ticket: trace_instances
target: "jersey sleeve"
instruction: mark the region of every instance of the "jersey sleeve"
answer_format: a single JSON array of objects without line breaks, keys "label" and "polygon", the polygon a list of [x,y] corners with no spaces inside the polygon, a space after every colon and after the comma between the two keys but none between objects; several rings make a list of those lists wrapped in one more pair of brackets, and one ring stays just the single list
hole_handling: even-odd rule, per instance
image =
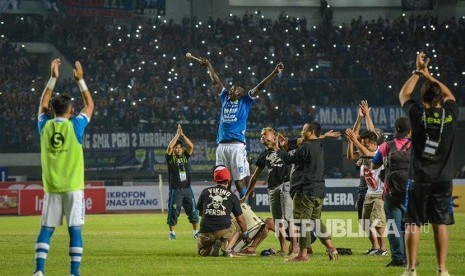
[{"label": "jersey sleeve", "polygon": [[221,103],[225,102],[227,99],[228,95],[228,91],[224,86],[222,90],[219,94]]},{"label": "jersey sleeve", "polygon": [[202,191],[201,194],[198,199],[196,209],[200,211],[203,211],[202,207],[203,209],[204,195],[204,191]]},{"label": "jersey sleeve", "polygon": [[87,115],[83,113],[80,113],[78,116],[71,118],[71,121],[73,125],[75,131],[76,137],[79,143],[82,144],[83,139],[84,135],[85,128],[86,128],[89,122],[89,119]]},{"label": "jersey sleeve", "polygon": [[256,166],[262,169],[264,169],[266,165],[266,158],[267,152],[266,150],[260,154],[256,162],[255,163]]},{"label": "jersey sleeve", "polygon": [[45,125],[47,121],[51,119],[46,113],[41,113],[38,117],[38,127],[39,137],[41,134],[42,130]]},{"label": "jersey sleeve", "polygon": [[384,158],[387,154],[387,143],[385,142],[379,146],[379,148],[375,154],[372,160],[372,163],[379,166],[383,165],[383,156]]},{"label": "jersey sleeve", "polygon": [[255,99],[259,98],[257,97],[259,96],[253,97],[252,95],[252,91],[250,91],[252,90],[248,91],[247,96],[243,97],[244,101],[247,105],[252,105],[254,103]]},{"label": "jersey sleeve", "polygon": [[459,110],[457,102],[452,100],[449,100],[444,103],[444,108],[449,110],[451,114],[454,118],[456,121],[457,119],[459,114]]},{"label": "jersey sleeve", "polygon": [[410,99],[404,103],[403,108],[409,119],[410,117],[411,122],[414,122],[419,121],[422,115],[423,111],[422,107],[412,99]]},{"label": "jersey sleeve", "polygon": [[239,199],[238,199],[234,194],[230,196],[230,197],[232,201],[233,205],[232,213],[233,213],[235,217],[242,215],[242,209],[240,205]]}]

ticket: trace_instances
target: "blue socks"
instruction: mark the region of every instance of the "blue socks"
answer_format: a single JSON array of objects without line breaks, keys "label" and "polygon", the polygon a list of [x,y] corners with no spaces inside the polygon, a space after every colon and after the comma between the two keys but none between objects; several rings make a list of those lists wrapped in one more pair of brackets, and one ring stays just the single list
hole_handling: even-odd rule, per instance
[{"label": "blue socks", "polygon": [[50,227],[42,226],[39,235],[37,239],[35,250],[36,266],[36,272],[39,271],[45,272],[45,262],[49,251],[50,245],[50,240],[53,234],[55,228],[54,227]]},{"label": "blue socks", "polygon": [[[79,269],[81,261],[83,250],[83,244],[81,230],[81,226],[70,226],[68,230],[70,238],[69,249],[69,253],[71,265],[71,274],[75,276],[79,276]],[[35,272],[40,271],[45,274],[45,262],[49,251],[50,245],[50,241],[54,231],[55,227],[50,227],[42,226],[41,230],[37,239],[35,252],[36,264],[36,268]]]},{"label": "blue socks", "polygon": [[83,244],[82,237],[81,226],[70,226],[72,227],[68,227],[68,230],[70,238],[69,249],[69,253],[71,265],[71,270],[70,274],[75,276],[79,276],[79,269],[81,262],[83,250]]}]

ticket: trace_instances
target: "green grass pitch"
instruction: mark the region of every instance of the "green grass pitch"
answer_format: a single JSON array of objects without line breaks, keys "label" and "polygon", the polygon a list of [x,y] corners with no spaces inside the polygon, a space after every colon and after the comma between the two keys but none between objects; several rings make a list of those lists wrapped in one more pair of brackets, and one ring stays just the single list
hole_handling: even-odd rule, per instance
[{"label": "green grass pitch", "polygon": [[[196,243],[192,236],[192,230],[185,214],[181,214],[176,230],[177,240],[168,240],[168,228],[166,224],[166,214],[113,214],[111,215],[87,215],[83,232],[84,244],[84,253],[81,268],[81,275],[254,275],[402,275],[403,268],[385,268],[391,256],[366,256],[362,253],[370,247],[367,238],[342,237],[332,239],[337,247],[351,248],[355,254],[351,256],[341,256],[337,262],[330,262],[324,252],[324,247],[317,241],[313,246],[314,253],[308,263],[286,263],[282,257],[246,257],[236,258],[212,257],[204,258],[197,255]],[[40,226],[40,216],[28,217],[4,216],[0,218],[0,276],[32,275],[35,266],[34,253],[35,242]],[[448,267],[451,275],[465,275],[465,213],[455,213],[456,224],[448,228],[450,240],[449,244]],[[68,236],[66,227],[57,227],[53,236],[46,266],[46,276],[69,275]],[[435,275],[436,265],[432,229],[428,227],[429,233],[422,233],[420,245],[418,275]],[[356,212],[323,212],[323,219],[356,219]],[[278,248],[278,242],[272,232],[258,248],[258,252],[271,247]],[[261,216],[268,216],[268,213],[260,213]],[[353,228],[357,227],[355,222]]]}]

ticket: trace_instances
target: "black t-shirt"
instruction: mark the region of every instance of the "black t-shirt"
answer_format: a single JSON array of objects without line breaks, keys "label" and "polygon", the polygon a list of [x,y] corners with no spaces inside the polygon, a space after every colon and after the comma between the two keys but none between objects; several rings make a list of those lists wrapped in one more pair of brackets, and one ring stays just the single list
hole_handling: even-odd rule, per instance
[{"label": "black t-shirt", "polygon": [[231,191],[220,186],[216,186],[207,188],[202,191],[198,199],[197,208],[202,214],[202,220],[201,218],[199,233],[208,233],[225,229],[228,229],[231,225],[231,212],[236,217],[242,214],[242,211],[239,200]]},{"label": "black t-shirt", "polygon": [[282,159],[271,149],[267,149],[261,153],[256,162],[255,165],[263,170],[266,166],[269,170],[268,181],[268,189],[276,187],[281,184],[289,181],[289,177],[290,171],[289,165],[286,165]]},{"label": "black t-shirt", "polygon": [[[405,102],[403,108],[410,119],[412,130],[412,159],[409,171],[409,177],[414,180],[427,182],[438,181],[450,181],[454,176],[454,169],[453,162],[454,158],[453,149],[457,125],[458,111],[458,106],[456,102],[451,100],[446,101],[443,106],[445,113],[444,127],[440,142],[436,153],[436,157],[432,160],[422,158],[422,154],[425,146],[426,138],[426,132],[423,119],[423,114],[424,108],[412,99]],[[426,114],[427,130],[430,140],[439,141],[439,136],[442,118],[442,108],[430,108],[425,110]]]},{"label": "black t-shirt", "polygon": [[290,191],[292,198],[298,192],[308,196],[316,196],[321,198],[325,198],[324,162],[324,150],[320,139],[305,141],[301,146],[294,150],[287,152],[287,153],[281,150],[278,150],[278,155],[288,164],[294,164],[294,168],[291,174],[291,187]]},{"label": "black t-shirt", "polygon": [[171,189],[175,189],[186,188],[190,187],[191,178],[190,173],[189,167],[188,160],[190,156],[185,150],[181,157],[177,157],[174,153],[171,155],[165,155],[168,167],[169,187]]}]

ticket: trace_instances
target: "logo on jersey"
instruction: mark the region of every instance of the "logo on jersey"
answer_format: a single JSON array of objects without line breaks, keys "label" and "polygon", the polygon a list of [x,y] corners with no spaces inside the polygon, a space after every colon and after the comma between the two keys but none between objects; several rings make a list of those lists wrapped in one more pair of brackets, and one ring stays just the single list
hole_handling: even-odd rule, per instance
[{"label": "logo on jersey", "polygon": [[226,198],[228,197],[223,197],[220,195],[216,195],[212,196],[210,193],[210,198],[212,198],[212,202],[206,206],[208,207],[206,208],[211,208],[209,207],[213,205],[213,208],[218,209],[221,207],[223,210],[223,211],[227,208],[223,205],[223,201],[228,199]]},{"label": "logo on jersey", "polygon": [[226,206],[223,205],[223,202],[228,200],[229,196],[231,196],[231,192],[227,190],[218,188],[210,188],[209,190],[208,188],[209,194],[210,199],[211,197],[211,201],[208,205],[207,203],[205,213],[206,215],[219,216],[225,216],[226,214]]},{"label": "logo on jersey", "polygon": [[272,152],[266,156],[266,160],[270,163],[271,170],[272,169],[275,167],[281,167],[283,166],[283,162],[281,158],[275,153],[277,152]]},{"label": "logo on jersey", "polygon": [[50,139],[50,143],[52,147],[56,149],[62,147],[65,141],[65,140],[64,136],[60,133],[54,133]]}]

